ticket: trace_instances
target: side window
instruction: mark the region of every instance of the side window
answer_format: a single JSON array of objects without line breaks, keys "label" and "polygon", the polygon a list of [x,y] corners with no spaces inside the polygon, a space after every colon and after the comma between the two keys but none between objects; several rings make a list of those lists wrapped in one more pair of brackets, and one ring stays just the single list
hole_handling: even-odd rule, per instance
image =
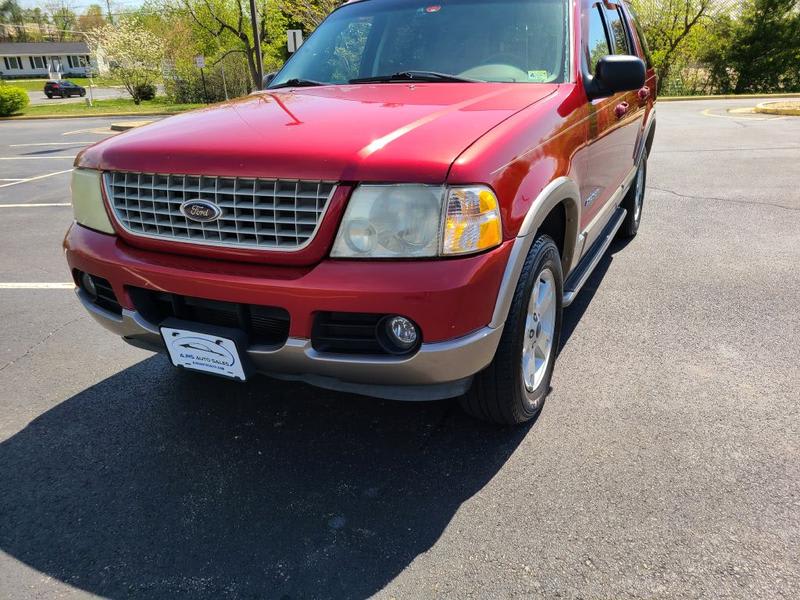
[{"label": "side window", "polygon": [[600,11],[601,5],[596,3],[591,8],[588,15],[588,29],[587,62],[590,73],[594,73],[596,65],[600,58],[611,54],[610,46],[608,40],[605,25]]},{"label": "side window", "polygon": [[630,45],[626,29],[620,13],[620,9],[612,5],[606,5],[604,8],[606,20],[609,29],[609,33],[615,54],[633,54]]}]

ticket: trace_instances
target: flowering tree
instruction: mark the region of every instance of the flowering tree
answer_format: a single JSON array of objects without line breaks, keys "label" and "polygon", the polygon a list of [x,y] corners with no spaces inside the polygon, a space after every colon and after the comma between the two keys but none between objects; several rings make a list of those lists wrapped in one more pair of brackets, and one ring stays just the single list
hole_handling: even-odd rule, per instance
[{"label": "flowering tree", "polygon": [[110,24],[88,33],[91,45],[96,52],[105,56],[115,77],[120,80],[137,105],[144,99],[153,98],[155,83],[160,79],[163,56],[163,45],[157,36],[129,19],[121,19],[115,24]]}]

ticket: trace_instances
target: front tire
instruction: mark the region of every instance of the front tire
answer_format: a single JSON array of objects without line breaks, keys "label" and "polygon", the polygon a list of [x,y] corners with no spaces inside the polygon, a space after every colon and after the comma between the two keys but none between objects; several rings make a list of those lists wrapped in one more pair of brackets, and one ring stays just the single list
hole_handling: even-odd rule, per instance
[{"label": "front tire", "polygon": [[541,410],[550,387],[550,382],[560,339],[562,318],[563,276],[558,248],[550,237],[543,235],[537,238],[530,250],[521,273],[495,357],[488,367],[476,375],[472,387],[461,400],[462,408],[469,414],[477,418],[503,425],[519,424],[535,418]]}]

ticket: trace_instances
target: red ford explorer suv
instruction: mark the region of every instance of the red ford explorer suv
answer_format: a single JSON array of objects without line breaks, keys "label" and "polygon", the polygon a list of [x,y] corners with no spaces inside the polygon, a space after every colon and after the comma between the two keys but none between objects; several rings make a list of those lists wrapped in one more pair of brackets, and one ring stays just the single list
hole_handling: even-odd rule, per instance
[{"label": "red ford explorer suv", "polygon": [[213,107],[166,119],[90,146],[77,158],[72,182],[75,221],[63,242],[80,301],[98,322],[134,346],[167,353],[175,366],[241,380],[255,373],[389,399],[420,400],[459,397],[469,414],[500,423],[521,423],[538,414],[548,391],[558,347],[563,308],[573,300],[615,235],[635,236],[641,215],[648,153],[653,140],[655,76],[637,23],[628,4],[585,0],[359,0],[336,9],[260,93]]}]

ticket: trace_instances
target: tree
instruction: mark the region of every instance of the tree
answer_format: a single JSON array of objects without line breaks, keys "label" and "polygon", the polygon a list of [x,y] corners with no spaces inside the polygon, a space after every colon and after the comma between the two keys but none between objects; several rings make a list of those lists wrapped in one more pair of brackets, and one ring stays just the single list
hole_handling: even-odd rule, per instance
[{"label": "tree", "polygon": [[727,55],[730,67],[736,74],[735,93],[755,93],[779,91],[793,91],[800,88],[800,3],[796,0],[752,0],[744,9],[742,16],[734,26]]},{"label": "tree", "polygon": [[[203,33],[216,41],[219,47],[225,48],[218,61],[231,53],[239,53],[244,56],[254,88],[260,90],[261,84],[258,74],[257,61],[250,21],[248,0],[178,0],[179,6],[189,14],[195,24]],[[259,16],[259,28],[262,38],[262,51],[267,46],[264,58],[268,68],[270,59],[274,62],[276,54],[275,42],[282,46],[284,33],[278,39],[277,32],[286,32],[286,20],[273,1],[260,0],[257,4]]]},{"label": "tree", "polygon": [[120,80],[137,105],[160,78],[163,58],[163,51],[160,39],[131,19],[118,19],[117,24],[105,26],[91,31],[86,35],[94,52],[104,54],[110,65],[112,74]]},{"label": "tree", "polygon": [[100,5],[96,4],[91,4],[86,9],[84,13],[78,17],[77,24],[78,30],[85,32],[104,26],[106,24],[106,20]]},{"label": "tree", "polygon": [[[24,26],[23,10],[19,5],[16,0],[0,0],[0,40],[28,41],[28,37],[27,32]],[[6,24],[9,27],[1,27]]]},{"label": "tree", "polygon": [[648,43],[652,51],[654,64],[659,77],[659,85],[663,86],[667,81],[682,46],[695,29],[711,16],[715,8],[715,0],[634,0],[633,4],[640,17]]},{"label": "tree", "polygon": [[54,34],[58,41],[63,41],[64,39],[72,37],[69,32],[76,29],[77,20],[71,0],[50,0],[44,4],[46,11],[49,15],[55,30]]}]

